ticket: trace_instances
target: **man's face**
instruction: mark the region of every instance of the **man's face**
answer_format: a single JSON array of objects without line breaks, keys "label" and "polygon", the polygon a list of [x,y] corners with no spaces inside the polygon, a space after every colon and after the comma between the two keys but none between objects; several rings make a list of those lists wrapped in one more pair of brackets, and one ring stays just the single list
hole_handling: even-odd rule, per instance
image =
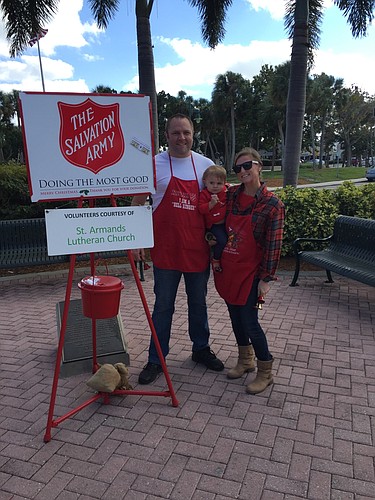
[{"label": "man's face", "polygon": [[190,123],[188,119],[184,118],[173,118],[169,124],[168,131],[166,132],[166,136],[170,155],[174,157],[181,158],[189,156],[190,154],[193,142],[193,130]]}]

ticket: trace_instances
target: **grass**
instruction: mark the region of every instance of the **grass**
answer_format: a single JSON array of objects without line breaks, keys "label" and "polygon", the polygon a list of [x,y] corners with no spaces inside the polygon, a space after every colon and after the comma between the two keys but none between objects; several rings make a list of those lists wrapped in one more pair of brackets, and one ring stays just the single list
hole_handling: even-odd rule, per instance
[{"label": "grass", "polygon": [[[342,181],[356,179],[365,177],[366,167],[352,167],[338,168],[334,166],[329,168],[313,169],[311,164],[305,164],[299,168],[298,184],[304,184],[326,182],[340,180]],[[262,175],[263,179],[267,181],[274,181],[280,183],[282,186],[283,172],[279,171],[275,171],[263,170]],[[228,183],[238,183],[237,176],[232,173],[228,175]]]}]

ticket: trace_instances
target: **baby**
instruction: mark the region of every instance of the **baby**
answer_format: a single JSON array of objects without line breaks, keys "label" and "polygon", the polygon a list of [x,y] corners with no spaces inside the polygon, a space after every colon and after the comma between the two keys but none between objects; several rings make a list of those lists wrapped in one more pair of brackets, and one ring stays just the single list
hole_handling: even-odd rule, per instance
[{"label": "baby", "polygon": [[223,250],[227,242],[227,235],[225,225],[226,201],[226,194],[227,190],[226,181],[226,171],[224,167],[216,165],[212,165],[205,170],[203,177],[204,189],[201,191],[199,199],[199,212],[205,217],[206,233],[206,240],[210,242],[215,242],[213,247],[212,256],[212,267],[215,272],[221,272],[222,270],[220,261]]}]

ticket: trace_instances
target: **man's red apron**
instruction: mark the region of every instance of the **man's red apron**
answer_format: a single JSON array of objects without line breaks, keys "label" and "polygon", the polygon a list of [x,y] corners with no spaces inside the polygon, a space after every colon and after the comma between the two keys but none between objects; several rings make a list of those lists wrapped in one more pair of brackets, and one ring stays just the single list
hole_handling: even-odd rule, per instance
[{"label": "man's red apron", "polygon": [[169,156],[171,178],[161,202],[153,214],[154,238],[154,246],[151,250],[151,257],[155,266],[164,269],[178,270],[184,272],[201,272],[207,269],[209,262],[209,248],[204,238],[205,232],[204,218],[198,211],[199,184],[193,158],[191,157],[192,166],[195,176],[195,180],[182,180],[173,176],[172,160]]},{"label": "man's red apron", "polygon": [[230,212],[226,219],[226,227],[228,235],[228,241],[221,257],[221,262],[222,272],[214,272],[215,286],[220,296],[228,303],[234,305],[244,305],[248,298],[253,282],[255,276],[261,261],[263,252],[261,247],[256,241],[253,234],[252,221],[252,214],[244,215],[234,215]]}]

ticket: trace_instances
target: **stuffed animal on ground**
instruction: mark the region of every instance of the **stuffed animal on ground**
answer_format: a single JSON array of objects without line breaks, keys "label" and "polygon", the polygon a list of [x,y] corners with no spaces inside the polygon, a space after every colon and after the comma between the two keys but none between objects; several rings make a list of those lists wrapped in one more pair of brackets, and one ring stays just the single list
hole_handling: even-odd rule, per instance
[{"label": "stuffed animal on ground", "polygon": [[103,364],[96,372],[86,383],[91,388],[98,392],[105,392],[110,393],[118,389],[132,390],[132,387],[128,379],[129,373],[128,369],[124,363],[117,363],[115,364]]},{"label": "stuffed animal on ground", "polygon": [[123,363],[115,363],[114,366],[120,375],[121,379],[119,383],[116,387],[116,389],[128,390],[132,390],[133,388],[128,379],[129,375],[129,371],[125,364]]}]

